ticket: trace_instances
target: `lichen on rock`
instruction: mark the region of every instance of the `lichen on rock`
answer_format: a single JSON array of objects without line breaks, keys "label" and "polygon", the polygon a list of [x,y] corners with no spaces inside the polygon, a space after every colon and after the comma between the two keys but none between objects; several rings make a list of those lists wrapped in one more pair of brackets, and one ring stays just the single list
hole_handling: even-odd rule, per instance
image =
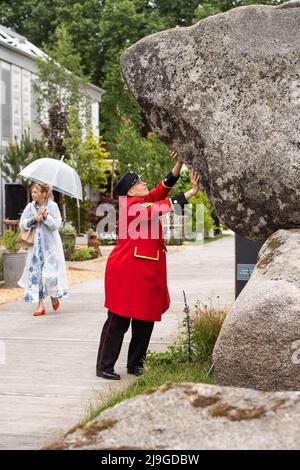
[{"label": "lichen on rock", "polygon": [[[71,450],[115,450],[162,449],[166,450],[237,449],[298,449],[300,443],[299,436],[300,414],[300,392],[283,392],[269,393],[237,388],[187,383],[185,384],[170,384],[166,387],[161,387],[150,395],[141,395],[125,401],[105,411],[88,425],[86,429],[94,429],[93,435],[88,439],[83,435],[84,428],[67,435],[63,441],[52,446],[53,449],[60,448]],[[114,425],[105,428],[97,423],[114,421]]]},{"label": "lichen on rock", "polygon": [[280,230],[271,236],[262,247],[258,255],[258,262],[247,284],[234,303],[223,325],[221,332],[214,349],[214,364],[215,380],[217,384],[251,388],[262,390],[300,390],[300,369],[295,350],[300,339],[300,230],[292,229],[290,230]]}]

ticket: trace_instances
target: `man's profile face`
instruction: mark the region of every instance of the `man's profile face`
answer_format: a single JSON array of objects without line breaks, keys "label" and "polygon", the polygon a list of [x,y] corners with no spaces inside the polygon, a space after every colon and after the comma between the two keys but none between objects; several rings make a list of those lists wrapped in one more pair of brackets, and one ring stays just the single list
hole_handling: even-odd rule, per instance
[{"label": "man's profile face", "polygon": [[148,195],[149,194],[149,190],[146,183],[141,180],[138,180],[130,189],[127,194],[129,196],[140,197],[144,197]]}]

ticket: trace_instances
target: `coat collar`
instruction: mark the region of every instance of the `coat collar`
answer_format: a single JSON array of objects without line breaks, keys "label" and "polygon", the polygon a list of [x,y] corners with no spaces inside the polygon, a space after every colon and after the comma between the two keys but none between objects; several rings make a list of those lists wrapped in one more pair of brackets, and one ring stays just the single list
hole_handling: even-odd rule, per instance
[{"label": "coat collar", "polygon": [[[39,207],[37,201],[33,201],[33,205],[36,210],[39,210]],[[48,206],[48,202],[50,201],[46,200],[45,203],[45,208],[49,207]]]},{"label": "coat collar", "polygon": [[130,196],[126,196],[128,197],[123,197],[121,200],[121,205],[129,207],[130,206],[134,204],[141,203],[145,202],[145,199],[140,197]]}]

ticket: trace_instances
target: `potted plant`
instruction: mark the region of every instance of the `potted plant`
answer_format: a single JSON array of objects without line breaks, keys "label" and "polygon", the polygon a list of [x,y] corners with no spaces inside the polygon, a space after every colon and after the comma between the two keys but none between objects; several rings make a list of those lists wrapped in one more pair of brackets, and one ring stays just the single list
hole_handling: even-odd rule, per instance
[{"label": "potted plant", "polygon": [[21,247],[20,242],[20,233],[9,230],[5,230],[3,237],[0,237],[0,243],[4,248],[5,250],[3,254],[3,270],[5,285],[5,287],[18,287],[17,283],[21,277],[25,266],[26,261],[27,253],[26,251],[19,251]]},{"label": "potted plant", "polygon": [[4,281],[3,264],[3,254],[4,250],[5,250],[3,246],[0,245],[0,283]]},{"label": "potted plant", "polygon": [[93,248],[94,252],[93,257],[95,258],[99,258],[97,257],[101,256],[100,243],[97,232],[93,231],[95,230],[90,229],[88,232],[88,246],[89,248]]},{"label": "potted plant", "polygon": [[74,227],[72,226],[62,226],[59,230],[60,235],[62,240],[62,242],[65,258],[67,261],[71,260],[75,250],[76,236],[76,231]]}]

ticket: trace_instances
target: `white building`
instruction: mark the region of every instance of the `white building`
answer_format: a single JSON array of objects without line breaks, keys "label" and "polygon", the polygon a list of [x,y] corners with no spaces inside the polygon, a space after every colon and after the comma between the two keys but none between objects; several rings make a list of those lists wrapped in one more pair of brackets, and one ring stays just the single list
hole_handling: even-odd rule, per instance
[{"label": "white building", "polygon": [[[1,159],[9,142],[21,136],[24,129],[29,128],[32,138],[39,137],[39,130],[35,122],[36,114],[35,97],[33,91],[33,83],[36,79],[37,67],[35,61],[36,56],[45,56],[44,52],[32,44],[24,37],[7,28],[0,25],[0,157]],[[11,218],[9,203],[11,198],[21,198],[21,186],[12,183],[8,184],[4,181],[0,171],[0,234],[3,231],[3,218]],[[91,99],[91,114],[92,124],[95,135],[99,135],[99,105],[103,91],[93,84],[89,84],[87,92]]]}]

